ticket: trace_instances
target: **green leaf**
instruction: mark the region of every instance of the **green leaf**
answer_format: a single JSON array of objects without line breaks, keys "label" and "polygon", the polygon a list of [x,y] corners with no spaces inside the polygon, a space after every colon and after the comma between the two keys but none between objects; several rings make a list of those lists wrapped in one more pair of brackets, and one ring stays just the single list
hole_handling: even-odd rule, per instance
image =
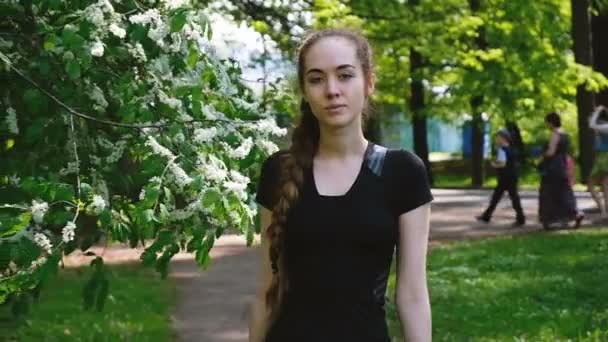
[{"label": "green leaf", "polygon": [[214,189],[209,189],[211,190],[206,191],[204,195],[203,196],[203,200],[202,202],[204,207],[209,207],[214,204],[220,201],[221,199],[221,194],[218,190]]},{"label": "green leaf", "polygon": [[18,216],[7,220],[0,221],[0,237],[10,236],[22,230],[27,227],[32,218],[31,212],[24,212]]},{"label": "green leaf", "polygon": [[181,31],[187,20],[187,11],[182,10],[180,11],[179,11],[172,17],[170,26],[171,32],[177,32]]},{"label": "green leaf", "polygon": [[212,26],[209,20],[207,20],[206,23],[206,32],[207,38],[210,42],[211,40],[213,35]]},{"label": "green leaf", "polygon": [[81,77],[81,71],[80,66],[76,60],[72,60],[67,63],[66,67],[66,71],[71,80],[75,80]]},{"label": "green leaf", "polygon": [[43,49],[47,51],[51,51],[54,50],[58,42],[58,37],[53,34],[47,36],[45,41],[43,44]]}]

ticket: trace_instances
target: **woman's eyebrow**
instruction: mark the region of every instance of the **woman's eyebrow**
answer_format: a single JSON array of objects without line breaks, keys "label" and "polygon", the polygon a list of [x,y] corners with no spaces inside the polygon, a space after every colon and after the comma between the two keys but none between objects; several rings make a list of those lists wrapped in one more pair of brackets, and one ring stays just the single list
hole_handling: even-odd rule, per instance
[{"label": "woman's eyebrow", "polygon": [[[355,68],[355,66],[348,64],[342,64],[344,65],[339,65],[336,69],[337,71],[349,68]],[[320,69],[316,68],[312,68],[307,71],[306,74],[314,73],[315,72],[322,73],[324,72]]]}]

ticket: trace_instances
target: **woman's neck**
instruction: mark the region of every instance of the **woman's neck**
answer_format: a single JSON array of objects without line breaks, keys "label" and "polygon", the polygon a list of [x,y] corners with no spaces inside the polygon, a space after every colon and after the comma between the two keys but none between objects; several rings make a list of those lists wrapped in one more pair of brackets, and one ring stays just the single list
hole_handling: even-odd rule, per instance
[{"label": "woman's neck", "polygon": [[317,154],[320,158],[342,158],[354,155],[360,155],[364,153],[368,143],[361,130],[356,131],[346,132],[321,132]]}]

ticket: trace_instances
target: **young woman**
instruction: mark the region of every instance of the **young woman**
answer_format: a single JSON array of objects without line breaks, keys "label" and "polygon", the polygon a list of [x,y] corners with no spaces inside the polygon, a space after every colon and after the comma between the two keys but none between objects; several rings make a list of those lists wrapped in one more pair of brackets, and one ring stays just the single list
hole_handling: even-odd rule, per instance
[{"label": "young woman", "polygon": [[[601,212],[601,218],[604,219],[608,216],[608,114],[608,110],[603,106],[598,106],[592,114],[590,120],[590,128],[594,130],[596,134],[595,153],[595,158],[591,172],[588,181],[588,189]],[[603,200],[596,189],[598,184],[602,186]]]},{"label": "young woman", "polygon": [[545,123],[551,132],[550,140],[543,154],[539,169],[541,173],[541,185],[539,191],[539,219],[542,224],[544,229],[549,229],[551,224],[558,223],[566,223],[571,221],[575,221],[575,228],[579,227],[584,216],[577,208],[576,199],[568,179],[567,166],[567,161],[569,145],[569,137],[561,128],[561,117],[556,113],[550,113],[545,116]]},{"label": "young woman", "polygon": [[424,165],[414,154],[401,150],[390,150],[365,140],[362,128],[366,120],[368,99],[374,90],[372,55],[368,42],[359,35],[346,31],[329,30],[314,33],[304,41],[298,52],[298,77],[303,96],[301,104],[301,120],[292,133],[292,144],[288,150],[272,155],[263,165],[257,197],[261,210],[263,264],[258,294],[255,302],[250,328],[250,341],[283,342],[338,341],[361,342],[390,341],[385,319],[384,304],[388,277],[395,248],[397,261],[396,302],[404,333],[408,341],[431,341],[431,315],[426,279],[426,261],[431,195]]}]

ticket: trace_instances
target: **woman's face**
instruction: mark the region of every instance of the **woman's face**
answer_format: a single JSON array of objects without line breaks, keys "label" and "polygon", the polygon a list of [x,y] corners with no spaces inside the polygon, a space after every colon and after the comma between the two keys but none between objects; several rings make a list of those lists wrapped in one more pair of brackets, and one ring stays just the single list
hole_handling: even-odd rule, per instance
[{"label": "woman's face", "polygon": [[362,69],[361,63],[357,58],[355,45],[346,38],[338,37],[326,37],[318,41],[311,46],[304,57],[304,68],[303,91],[305,100],[309,103],[313,113],[319,122],[320,126],[332,129],[354,126],[360,127],[361,117],[367,98],[373,91],[373,77],[366,75]]}]

